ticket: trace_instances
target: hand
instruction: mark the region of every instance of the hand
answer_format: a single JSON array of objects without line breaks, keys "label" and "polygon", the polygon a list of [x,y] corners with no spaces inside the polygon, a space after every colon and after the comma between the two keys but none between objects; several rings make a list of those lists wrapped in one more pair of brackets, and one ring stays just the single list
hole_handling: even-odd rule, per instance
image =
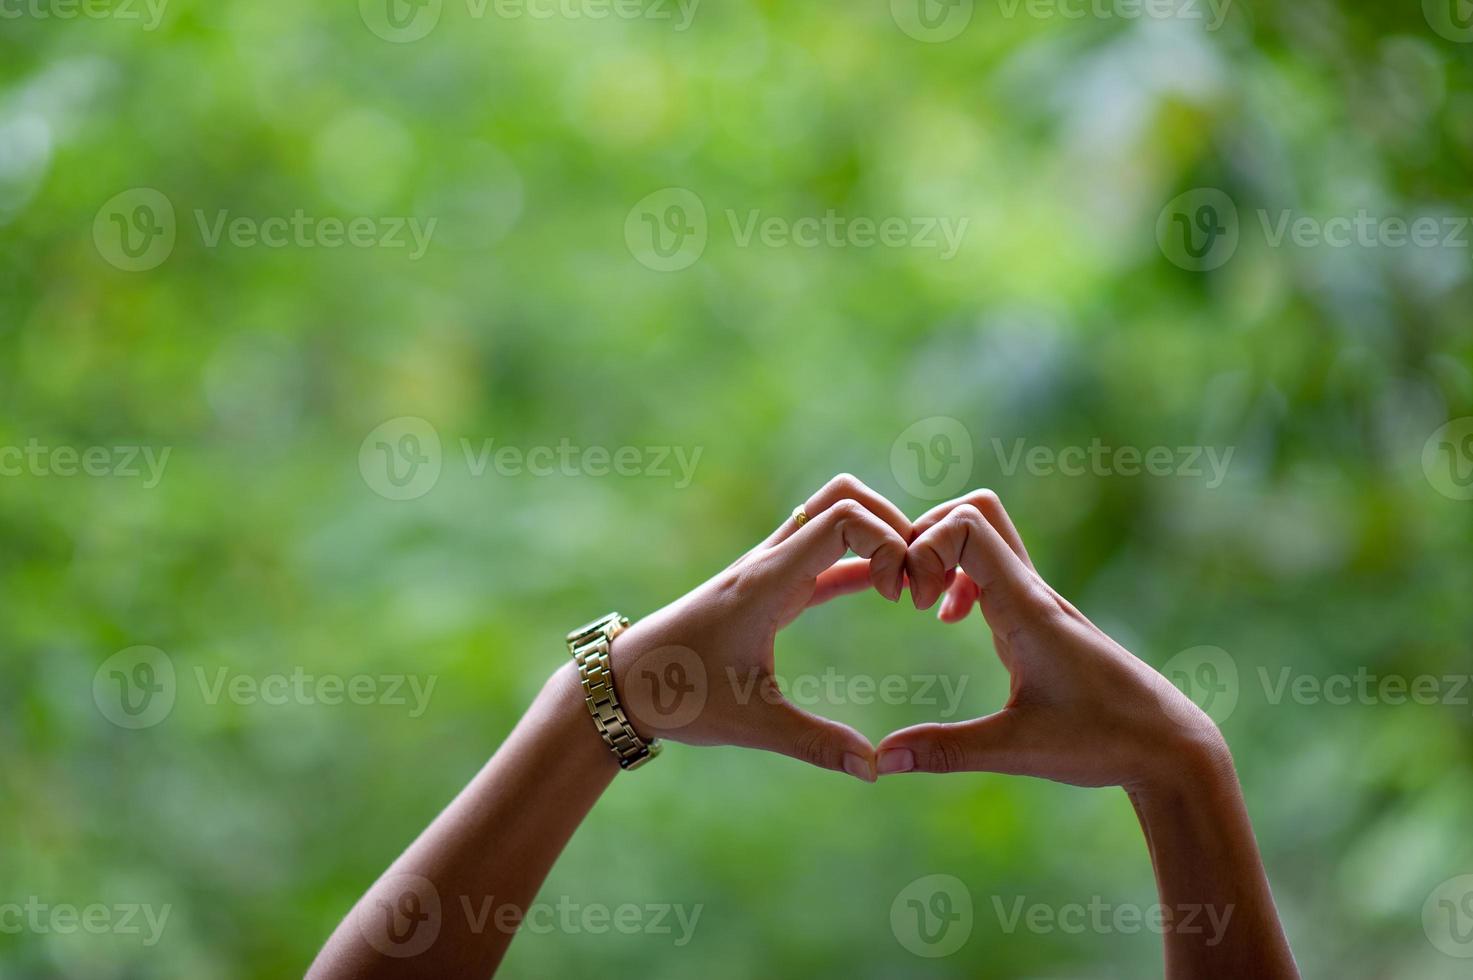
[{"label": "hand", "polygon": [[[1010,696],[1001,712],[955,724],[922,724],[890,734],[879,745],[878,773],[980,771],[1028,775],[1081,786],[1119,785],[1136,790],[1198,773],[1201,762],[1213,767],[1229,765],[1225,744],[1209,717],[1157,672],[1119,646],[1039,577],[1013,524],[994,492],[982,490],[934,508],[916,522],[905,563],[916,608],[928,608],[945,593],[939,615],[944,622],[960,622],[977,602],[992,632],[995,651],[1012,678]],[[947,585],[948,571],[962,569]]]},{"label": "hand", "polygon": [[[807,608],[872,584],[886,599],[899,600],[912,524],[894,505],[851,476],[841,475],[829,482],[803,505],[809,520],[800,527],[791,517],[763,543],[694,591],[635,624],[612,643],[613,674],[620,699],[639,735],[702,745],[736,745],[778,752],[826,769],[844,771],[868,782],[875,779],[875,751],[868,739],[850,727],[806,712],[784,699],[774,679],[774,635]],[[859,558],[840,561],[849,550]]]}]

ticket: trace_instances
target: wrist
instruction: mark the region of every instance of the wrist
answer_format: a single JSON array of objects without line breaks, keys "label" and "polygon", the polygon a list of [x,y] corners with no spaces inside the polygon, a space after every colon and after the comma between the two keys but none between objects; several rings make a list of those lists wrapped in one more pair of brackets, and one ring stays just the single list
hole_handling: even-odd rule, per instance
[{"label": "wrist", "polygon": [[613,611],[569,633],[566,641],[572,656],[586,712],[593,727],[622,769],[639,768],[659,754],[661,747],[659,741],[644,734],[631,718],[628,695],[630,689],[627,657],[621,657],[619,666],[615,664],[615,651],[623,645],[618,642],[630,629],[629,618]]},{"label": "wrist", "polygon": [[597,768],[609,768],[617,770],[617,760],[602,740],[590,714],[577,665],[570,660],[555,670],[546,683],[539,698],[549,724],[564,734],[562,742],[577,748],[577,757],[597,761]]},{"label": "wrist", "polygon": [[1220,798],[1225,793],[1235,793],[1239,787],[1232,756],[1225,740],[1214,725],[1181,732],[1156,754],[1159,764],[1152,773],[1126,788],[1139,809],[1142,805],[1155,803],[1185,805],[1197,800]]},{"label": "wrist", "polygon": [[632,729],[639,738],[648,743],[657,735],[639,709],[641,699],[629,697],[630,679],[641,654],[645,647],[643,641],[645,631],[641,629],[639,623],[634,623],[611,642],[609,658],[615,692]]}]

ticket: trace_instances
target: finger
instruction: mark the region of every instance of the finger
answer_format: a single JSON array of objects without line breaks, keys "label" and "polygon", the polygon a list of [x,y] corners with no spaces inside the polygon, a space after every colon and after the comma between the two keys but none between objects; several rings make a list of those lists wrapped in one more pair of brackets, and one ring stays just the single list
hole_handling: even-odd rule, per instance
[{"label": "finger", "polygon": [[979,597],[979,589],[969,576],[964,573],[956,573],[946,591],[938,610],[938,620],[947,623],[956,623],[966,618]]},{"label": "finger", "polygon": [[[830,480],[804,503],[802,509],[809,521],[842,500],[855,500],[888,524],[908,543],[913,535],[911,522],[895,505],[850,474],[839,474]],[[773,547],[792,536],[801,527],[794,517],[788,517],[764,543],[764,547]]]},{"label": "finger", "polygon": [[823,769],[845,772],[868,783],[876,780],[875,749],[867,739],[853,728],[833,720],[814,715],[784,700],[769,703],[760,719],[763,736],[757,747],[791,757]]},{"label": "finger", "polygon": [[808,603],[809,607],[819,605],[837,597],[863,590],[871,586],[869,559],[859,558],[840,560],[817,577],[815,591]]},{"label": "finger", "polygon": [[[1034,566],[1020,535],[997,494],[991,490],[983,488],[937,506],[926,512],[914,525],[917,537],[942,519],[959,505],[967,504],[976,507],[994,527],[1013,551],[1032,569]],[[964,573],[951,584],[938,612],[938,619],[950,623],[962,621],[968,616],[979,595],[977,587]]]},{"label": "finger", "polygon": [[1022,754],[1028,745],[1017,715],[1006,709],[990,716],[958,723],[925,723],[895,732],[883,739],[878,747],[877,773],[881,775],[915,772],[939,773],[969,771],[979,771],[1020,774],[1026,771]]},{"label": "finger", "polygon": [[959,506],[913,541],[906,556],[906,571],[909,577],[913,599],[917,608],[928,608],[945,589],[945,571],[959,565],[977,587],[984,614],[994,629],[1010,632],[1022,624],[1026,615],[1048,595],[1037,576],[1008,546],[996,530],[975,507],[965,504]]},{"label": "finger", "polygon": [[1020,535],[997,494],[992,490],[984,488],[972,491],[965,495],[932,508],[914,523],[914,535],[911,540],[928,530],[958,506],[970,505],[976,508],[994,527],[1009,546],[1031,570],[1034,566]]},{"label": "finger", "polygon": [[769,552],[783,567],[786,574],[815,579],[851,551],[859,557],[868,559],[869,578],[879,593],[896,602],[902,593],[907,551],[905,539],[891,526],[853,499],[844,499],[829,507]]}]

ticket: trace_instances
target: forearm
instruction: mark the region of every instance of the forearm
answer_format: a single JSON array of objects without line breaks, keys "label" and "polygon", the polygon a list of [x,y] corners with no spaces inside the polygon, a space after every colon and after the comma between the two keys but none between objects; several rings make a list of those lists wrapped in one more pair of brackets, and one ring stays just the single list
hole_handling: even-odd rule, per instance
[{"label": "forearm", "polygon": [[1129,793],[1148,841],[1164,913],[1166,976],[1172,980],[1251,977],[1275,980],[1300,976],[1280,924],[1244,801],[1228,750],[1224,747],[1196,751],[1177,777],[1133,790]]},{"label": "forearm", "polygon": [[[616,760],[598,736],[587,710],[572,662],[555,673],[505,743],[464,790],[378,880],[333,934],[308,975],[315,980],[373,977],[490,976],[503,957],[521,917],[574,831],[619,770]],[[429,896],[406,897],[427,887],[438,902],[439,914],[416,925],[411,914],[433,911]],[[417,928],[431,932],[436,924],[439,930],[427,946]]]}]

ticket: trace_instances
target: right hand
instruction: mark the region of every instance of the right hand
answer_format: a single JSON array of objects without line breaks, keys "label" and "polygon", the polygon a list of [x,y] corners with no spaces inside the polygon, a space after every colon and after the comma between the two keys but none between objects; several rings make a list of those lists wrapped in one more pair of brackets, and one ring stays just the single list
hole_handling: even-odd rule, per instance
[{"label": "right hand", "polygon": [[[905,563],[916,608],[928,608],[944,594],[940,619],[959,623],[977,603],[991,631],[996,652],[1011,677],[1011,693],[1002,710],[982,718],[951,724],[923,724],[891,733],[879,745],[879,773],[983,771],[1034,776],[1080,786],[1120,785],[1135,791],[1201,773],[1199,766],[1231,767],[1226,747],[1212,720],[1159,673],[1121,647],[1055,591],[1037,573],[1019,535],[995,493],[981,490],[934,508],[917,521]],[[947,586],[948,571],[962,569]]]}]

